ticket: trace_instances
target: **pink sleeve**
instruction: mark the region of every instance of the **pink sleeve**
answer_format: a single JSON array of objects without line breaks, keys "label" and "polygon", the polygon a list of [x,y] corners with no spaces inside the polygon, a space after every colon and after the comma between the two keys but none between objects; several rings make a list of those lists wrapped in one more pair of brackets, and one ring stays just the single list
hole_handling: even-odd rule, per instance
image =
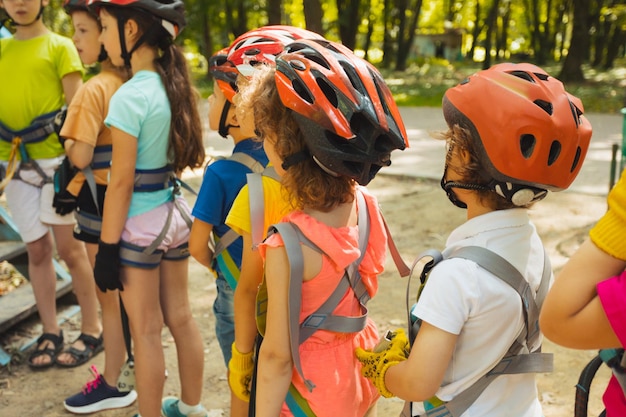
[{"label": "pink sleeve", "polygon": [[608,319],[615,333],[623,346],[626,346],[626,271],[619,275],[608,279],[597,284],[597,292]]}]

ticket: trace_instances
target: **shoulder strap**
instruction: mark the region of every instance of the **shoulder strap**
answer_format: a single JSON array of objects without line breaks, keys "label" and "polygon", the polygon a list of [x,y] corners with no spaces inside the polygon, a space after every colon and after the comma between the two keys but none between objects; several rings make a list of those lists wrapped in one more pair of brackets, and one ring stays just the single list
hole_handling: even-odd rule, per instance
[{"label": "shoulder strap", "polygon": [[[346,268],[346,272],[331,295],[320,308],[310,315],[300,324],[299,320],[301,307],[302,287],[302,281],[304,274],[304,266],[301,243],[305,244],[323,253],[320,248],[308,239],[295,224],[288,222],[279,223],[272,226],[273,230],[282,236],[289,263],[289,329],[290,349],[296,370],[302,378],[308,390],[312,391],[315,386],[313,382],[305,378],[302,371],[299,354],[299,345],[319,329],[350,333],[362,330],[366,324],[367,310],[364,305],[370,298],[358,272],[358,267],[365,253],[369,236],[369,215],[364,198],[361,193],[357,192],[360,257]],[[349,288],[352,288],[361,305],[361,315],[355,317],[341,316],[332,314]]]},{"label": "shoulder strap", "polygon": [[451,254],[446,258],[461,258],[473,261],[483,268],[502,280],[518,292],[522,300],[522,305],[524,312],[525,325],[520,336],[513,343],[501,361],[485,375],[450,401],[440,406],[426,412],[426,416],[443,416],[460,417],[476,400],[495,378],[504,374],[512,374],[550,372],[553,370],[553,359],[552,354],[540,353],[540,349],[536,352],[529,354],[527,350],[520,352],[520,348],[532,346],[539,336],[538,325],[539,312],[551,275],[551,268],[547,254],[544,249],[544,269],[541,282],[537,294],[538,299],[534,298],[531,288],[520,272],[505,259],[493,252],[482,247],[472,246],[461,248]]},{"label": "shoulder strap", "polygon": [[261,174],[257,173],[253,173],[247,174],[247,179],[249,196],[251,231],[253,250],[263,241],[264,235],[265,216],[264,195],[262,176],[268,177],[280,182],[280,177],[272,166],[270,166],[265,168]]},{"label": "shoulder strap", "polygon": [[237,162],[245,166],[255,173],[261,173],[266,167],[249,154],[242,152],[235,152],[226,160]]}]

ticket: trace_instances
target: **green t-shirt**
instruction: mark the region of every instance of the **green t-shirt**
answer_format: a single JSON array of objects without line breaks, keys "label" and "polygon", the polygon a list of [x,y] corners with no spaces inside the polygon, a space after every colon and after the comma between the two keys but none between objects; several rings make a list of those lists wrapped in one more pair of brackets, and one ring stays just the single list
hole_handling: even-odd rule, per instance
[{"label": "green t-shirt", "polygon": [[[58,110],[65,104],[62,82],[63,76],[75,72],[82,72],[83,67],[78,52],[70,39],[54,33],[50,32],[44,35],[26,40],[11,38],[0,39],[0,78],[1,82],[0,95],[0,121],[9,129],[17,131],[28,127],[34,119],[45,114]],[[56,134],[51,134],[45,141],[26,145],[29,156],[34,159],[52,158],[65,153],[58,140]],[[8,160],[11,147],[11,143],[0,140],[0,160]]]}]

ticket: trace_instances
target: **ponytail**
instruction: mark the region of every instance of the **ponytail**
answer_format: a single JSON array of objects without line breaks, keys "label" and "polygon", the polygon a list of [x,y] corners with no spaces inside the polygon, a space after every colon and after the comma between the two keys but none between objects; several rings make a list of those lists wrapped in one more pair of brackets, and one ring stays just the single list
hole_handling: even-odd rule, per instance
[{"label": "ponytail", "polygon": [[156,69],[160,76],[170,102],[171,118],[170,137],[168,147],[168,158],[176,173],[188,167],[194,168],[202,166],[205,156],[202,134],[202,127],[197,107],[199,95],[191,82],[185,57],[180,50],[172,41],[171,36],[162,37],[159,46],[163,54],[156,60]]}]

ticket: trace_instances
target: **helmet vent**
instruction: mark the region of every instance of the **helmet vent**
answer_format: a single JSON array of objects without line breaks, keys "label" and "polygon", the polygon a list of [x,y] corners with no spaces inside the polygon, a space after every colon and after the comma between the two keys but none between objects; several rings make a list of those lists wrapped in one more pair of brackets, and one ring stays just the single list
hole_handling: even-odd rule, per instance
[{"label": "helmet vent", "polygon": [[336,108],[338,107],[338,99],[337,94],[333,87],[327,83],[325,79],[321,78],[316,78],[317,83],[324,95],[332,105]]},{"label": "helmet vent", "polygon": [[548,158],[548,166],[551,166],[558,158],[560,154],[561,150],[561,143],[556,140],[552,142]]},{"label": "helmet vent", "polygon": [[582,115],[582,112],[570,101],[569,101],[571,112],[572,110],[572,114],[577,127],[580,125],[580,115]]},{"label": "helmet vent", "polygon": [[366,90],[363,84],[358,76],[355,72],[353,68],[346,62],[340,62],[341,66],[348,77],[353,88],[362,93]]},{"label": "helmet vent", "polygon": [[295,92],[304,100],[311,104],[314,103],[314,99],[310,93],[307,87],[301,81],[297,79],[293,79],[292,81],[292,85]]},{"label": "helmet vent", "polygon": [[530,134],[523,134],[520,138],[520,149],[524,158],[528,159],[532,156],[536,142],[534,135]]},{"label": "helmet vent", "polygon": [[534,101],[534,102],[537,106],[544,110],[547,114],[552,115],[553,113],[553,105],[549,102],[539,99],[538,99]]},{"label": "helmet vent", "polygon": [[251,56],[255,56],[261,53],[260,49],[256,48],[251,48],[253,49],[249,49],[244,52],[244,55]]},{"label": "helmet vent", "polygon": [[549,75],[548,74],[540,73],[534,73],[534,75],[538,78],[543,81],[547,81],[549,77]]},{"label": "helmet vent", "polygon": [[576,152],[570,171],[571,172],[573,173],[577,167],[579,162],[582,151],[582,149],[578,145]]},{"label": "helmet vent", "polygon": [[509,74],[533,83],[535,83],[535,81],[534,79],[528,72],[524,71],[510,71]]},{"label": "helmet vent", "polygon": [[329,64],[325,59],[320,56],[316,54],[307,54],[306,53],[305,58],[322,66],[328,70],[332,69],[331,68]]}]

